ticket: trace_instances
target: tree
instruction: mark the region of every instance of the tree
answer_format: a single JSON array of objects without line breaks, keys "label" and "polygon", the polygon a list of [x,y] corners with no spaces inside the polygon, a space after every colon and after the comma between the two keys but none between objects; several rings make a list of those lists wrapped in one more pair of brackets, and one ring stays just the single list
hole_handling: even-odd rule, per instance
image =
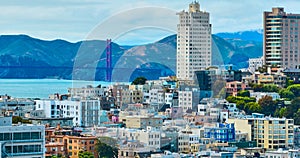
[{"label": "tree", "polygon": [[294,80],[289,79],[291,78],[286,78],[286,87],[288,87],[294,84]]},{"label": "tree", "polygon": [[267,96],[267,95],[265,96],[260,99],[259,99],[258,103],[262,108],[262,113],[264,113],[266,115],[273,115],[273,117],[276,109],[276,102],[274,102],[271,96]]},{"label": "tree", "polygon": [[255,93],[256,92],[278,92],[280,89],[277,85],[273,84],[252,84],[251,86]]},{"label": "tree", "polygon": [[98,140],[101,141],[101,142],[106,144],[112,147],[116,147],[117,149],[118,144],[117,140],[113,138],[109,137],[108,137],[102,136],[104,137],[99,137]]},{"label": "tree", "polygon": [[263,87],[263,85],[261,84],[254,84],[253,83],[252,88],[254,91],[255,92],[261,92]]},{"label": "tree", "polygon": [[100,157],[105,158],[109,158],[118,157],[118,148],[110,146],[105,143],[104,143],[99,140],[98,140],[96,144],[96,149]]},{"label": "tree", "polygon": [[229,96],[225,99],[230,103],[236,103],[236,100],[234,96]]},{"label": "tree", "polygon": [[262,108],[258,103],[254,102],[248,102],[250,103],[246,103],[245,108],[246,110],[246,107],[249,114],[252,113],[261,113],[262,112]]},{"label": "tree", "polygon": [[[246,109],[245,108],[245,104],[246,104],[244,100],[240,100],[236,102],[236,107],[242,110]],[[246,110],[246,112],[247,112],[247,111]]]},{"label": "tree", "polygon": [[237,95],[237,96],[246,97],[250,97],[250,92],[247,90],[242,90],[238,92]]},{"label": "tree", "polygon": [[277,85],[273,84],[265,84],[264,86],[263,84],[261,91],[264,92],[276,92],[276,94],[279,90],[279,87]]},{"label": "tree", "polygon": [[283,89],[279,91],[279,94],[281,98],[285,98],[289,100],[291,100],[295,98],[295,97],[294,93],[286,89]]},{"label": "tree", "polygon": [[293,118],[296,116],[294,116],[296,111],[300,108],[300,97],[296,97],[298,98],[293,99],[290,105],[287,106],[286,115],[287,118]]},{"label": "tree", "polygon": [[13,116],[12,119],[12,123],[14,124],[18,124],[16,123],[21,122],[21,124],[23,119],[21,117],[17,116]]},{"label": "tree", "polygon": [[286,117],[287,113],[287,108],[286,107],[282,107],[284,108],[276,109],[275,116],[282,118],[280,117]]},{"label": "tree", "polygon": [[294,123],[295,125],[299,125],[300,123],[300,109],[298,109],[296,113],[294,115]]},{"label": "tree", "polygon": [[94,155],[90,152],[85,151],[81,151],[78,153],[78,157],[81,158],[94,158]]},{"label": "tree", "polygon": [[51,158],[63,158],[62,154],[58,154],[56,155],[52,155]]},{"label": "tree", "polygon": [[26,120],[19,116],[13,116],[12,119],[12,123],[14,124],[18,124],[19,122],[27,124],[31,124],[31,121],[30,120]]},{"label": "tree", "polygon": [[291,91],[295,96],[296,97],[300,97],[300,84],[294,84],[292,85],[288,87],[287,86],[287,90]]},{"label": "tree", "polygon": [[252,97],[247,97],[235,96],[237,97],[233,96],[229,96],[225,99],[229,102],[232,103],[236,103],[241,100],[242,100],[246,103],[251,102],[256,102],[256,98]]},{"label": "tree", "polygon": [[142,76],[143,77],[137,77],[132,83],[132,85],[144,85],[146,83],[147,79],[146,78]]}]

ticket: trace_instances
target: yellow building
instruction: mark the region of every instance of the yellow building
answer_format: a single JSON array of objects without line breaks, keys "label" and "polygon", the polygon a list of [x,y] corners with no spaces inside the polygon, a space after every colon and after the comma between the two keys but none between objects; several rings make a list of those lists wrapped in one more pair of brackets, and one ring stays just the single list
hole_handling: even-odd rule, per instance
[{"label": "yellow building", "polygon": [[239,131],[248,133],[248,139],[257,142],[258,146],[266,149],[270,149],[287,148],[293,147],[293,142],[294,136],[293,129],[294,123],[293,119],[279,118],[274,118],[262,117],[258,118],[252,117],[253,118],[237,119],[230,119],[229,118],[228,123],[235,123],[235,129]]},{"label": "yellow building", "polygon": [[258,81],[257,79],[258,84],[274,84],[274,77],[271,75],[260,74],[258,77]]},{"label": "yellow building", "polygon": [[64,142],[67,142],[67,148],[68,154],[70,158],[77,158],[80,151],[86,151],[90,152],[95,156],[93,157],[97,157],[97,153],[95,149],[95,145],[97,140],[97,138],[93,136],[73,136],[65,135],[63,138]]},{"label": "yellow building", "polygon": [[150,116],[127,116],[126,119],[126,127],[129,128],[146,129],[147,126],[156,127],[161,127],[163,122],[162,118]]}]

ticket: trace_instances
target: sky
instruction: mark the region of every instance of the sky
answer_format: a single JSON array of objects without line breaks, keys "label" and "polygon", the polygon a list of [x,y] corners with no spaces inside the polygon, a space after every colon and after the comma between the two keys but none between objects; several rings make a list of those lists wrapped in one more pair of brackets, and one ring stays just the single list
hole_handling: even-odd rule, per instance
[{"label": "sky", "polygon": [[[42,0],[10,0],[8,1],[0,1],[0,35],[17,34],[25,34],[37,38],[46,40],[63,39],[72,42],[93,39],[100,39],[104,40],[110,38],[115,42],[121,45],[134,45],[154,42],[167,36],[176,33],[176,26],[178,22],[178,17],[175,13],[187,9],[192,0],[175,0],[171,1],[167,0]],[[291,13],[300,13],[300,0],[203,0],[199,0],[201,10],[204,10],[210,13],[210,21],[213,33],[226,32],[236,32],[240,31],[262,29],[262,17],[263,11],[270,11],[272,7],[284,7],[286,12]]]}]

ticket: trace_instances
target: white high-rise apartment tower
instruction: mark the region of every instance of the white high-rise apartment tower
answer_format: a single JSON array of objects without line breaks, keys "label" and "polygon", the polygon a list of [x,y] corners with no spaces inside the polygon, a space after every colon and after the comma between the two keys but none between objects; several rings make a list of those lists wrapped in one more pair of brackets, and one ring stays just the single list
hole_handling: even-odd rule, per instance
[{"label": "white high-rise apartment tower", "polygon": [[211,52],[212,52],[211,47],[212,42],[211,39],[211,25],[209,21],[209,13],[204,11],[200,11],[200,6],[198,2],[194,2],[189,5],[189,11],[182,11],[178,13],[179,17],[179,23],[177,26],[178,31],[177,34],[177,71],[176,75],[179,80],[193,80],[194,74],[195,71],[202,70],[210,66],[212,62],[211,57],[212,59]]}]

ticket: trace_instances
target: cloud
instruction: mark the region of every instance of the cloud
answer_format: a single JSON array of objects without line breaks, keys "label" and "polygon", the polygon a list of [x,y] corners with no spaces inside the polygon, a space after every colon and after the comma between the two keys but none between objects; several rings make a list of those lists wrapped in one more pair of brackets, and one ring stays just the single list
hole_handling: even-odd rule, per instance
[{"label": "cloud", "polygon": [[[178,22],[178,18],[174,13],[184,9],[187,10],[190,0],[172,2],[164,0],[143,0],[139,1],[133,0],[116,0],[112,1],[98,0],[59,0],[43,1],[43,4],[38,0],[29,0],[25,1],[13,0],[0,2],[0,25],[1,34],[6,34],[21,33],[31,35],[43,39],[49,39],[62,38],[71,41],[78,41],[87,38],[99,38],[103,39],[110,38],[117,38],[122,35],[122,41],[126,44],[126,37],[130,41],[134,42],[133,38],[137,38],[136,42],[143,41],[154,41],[160,39],[162,35],[166,35],[169,33],[164,34],[163,31],[154,31],[148,28],[152,26],[159,28],[166,28],[170,30],[176,30],[176,26]],[[263,11],[270,10],[274,7],[280,6],[285,8],[286,12],[300,13],[299,9],[300,1],[296,0],[283,1],[281,0],[265,1],[257,0],[246,1],[242,0],[202,0],[200,3],[201,10],[205,10],[209,12],[213,29],[213,33],[222,32],[234,32],[243,30],[256,29],[262,28],[262,17]],[[171,12],[164,12],[163,9],[159,10],[140,10],[134,13],[130,11],[140,8],[152,8],[164,8]],[[104,30],[98,30],[99,35],[89,35],[103,23],[107,23]],[[146,28],[141,32],[143,26]],[[115,18],[115,20],[110,20],[110,18]],[[135,32],[134,30],[140,30]]]}]

